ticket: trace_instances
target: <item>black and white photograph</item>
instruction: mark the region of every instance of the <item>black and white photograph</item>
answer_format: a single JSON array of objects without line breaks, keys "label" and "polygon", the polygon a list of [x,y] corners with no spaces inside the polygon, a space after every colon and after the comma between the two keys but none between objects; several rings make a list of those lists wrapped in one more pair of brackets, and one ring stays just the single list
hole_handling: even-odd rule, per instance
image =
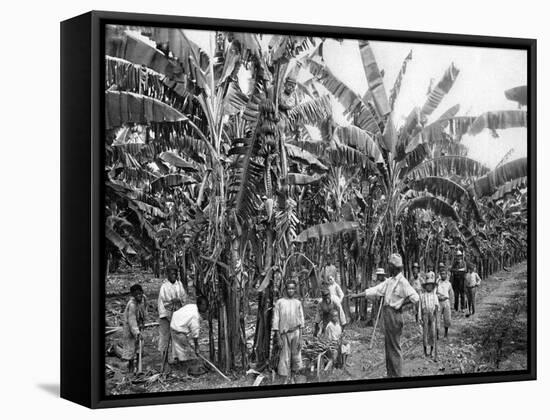
[{"label": "black and white photograph", "polygon": [[134,26],[122,23],[105,23],[103,38],[103,237],[104,389],[106,397],[238,388],[298,388],[305,384],[336,383],[461,375],[473,377],[491,372],[527,372],[529,367],[529,267],[528,58],[527,49],[410,42],[406,37],[399,41],[221,30],[202,30],[171,26]]}]

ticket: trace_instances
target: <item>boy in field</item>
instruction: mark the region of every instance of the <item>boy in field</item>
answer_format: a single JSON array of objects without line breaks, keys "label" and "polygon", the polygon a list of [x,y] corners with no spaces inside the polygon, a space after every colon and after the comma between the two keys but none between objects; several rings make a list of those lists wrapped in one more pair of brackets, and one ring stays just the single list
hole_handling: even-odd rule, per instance
[{"label": "boy in field", "polygon": [[128,362],[128,372],[131,373],[134,371],[134,362],[137,352],[137,348],[141,339],[141,331],[143,327],[145,319],[145,307],[142,287],[138,284],[134,284],[130,289],[131,297],[126,306],[123,317],[124,322],[123,329],[123,340],[122,359]]},{"label": "boy in field", "polygon": [[279,375],[283,378],[284,383],[294,382],[294,376],[302,367],[301,349],[302,345],[302,329],[305,325],[303,309],[301,301],[295,297],[296,289],[296,282],[290,279],[286,284],[286,295],[277,300],[274,306],[273,315],[272,328],[275,333],[275,338],[281,349],[279,358],[278,371]]},{"label": "boy in field", "polygon": [[465,277],[465,284],[467,300],[468,312],[467,317],[475,314],[475,302],[477,289],[481,283],[481,279],[475,270],[475,266],[471,263],[468,267],[468,271]]},{"label": "boy in field", "polygon": [[[448,274],[445,266],[442,266],[439,271],[440,279],[437,285],[437,294],[439,302],[440,310],[442,316],[444,328],[444,337],[446,338],[448,335],[448,330],[451,324],[451,314],[450,297],[450,293],[452,289],[452,286],[448,278]],[[437,336],[439,339],[439,331],[437,331]]]},{"label": "boy in field", "polygon": [[342,364],[345,365],[347,357],[349,353],[349,344],[345,343],[341,341],[343,332],[342,327],[340,324],[340,312],[336,309],[331,310],[331,317],[330,321],[327,325],[324,332],[323,337],[328,340],[337,342],[339,351],[337,352],[332,352],[331,357],[335,366],[337,363],[338,354],[341,353],[342,357]]},{"label": "boy in field", "polygon": [[[427,347],[430,346],[430,351],[429,356],[432,357],[434,347],[436,338],[436,328],[437,316],[439,309],[439,302],[435,290],[436,283],[435,280],[435,276],[431,275],[427,276],[422,284],[423,289],[420,295],[420,310],[422,318],[424,355],[428,357]],[[437,360],[437,349],[436,352],[434,360]]]}]

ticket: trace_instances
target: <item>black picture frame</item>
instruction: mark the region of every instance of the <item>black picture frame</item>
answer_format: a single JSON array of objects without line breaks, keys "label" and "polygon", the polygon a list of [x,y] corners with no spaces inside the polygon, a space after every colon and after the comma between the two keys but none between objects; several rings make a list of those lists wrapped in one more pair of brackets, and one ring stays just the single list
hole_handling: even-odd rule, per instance
[{"label": "black picture frame", "polygon": [[[91,408],[97,408],[283,396],[392,389],[531,380],[536,379],[536,109],[536,39],[510,38],[327,26],[156,15],[92,11],[61,23],[61,397]],[[345,38],[514,49],[527,50],[528,74],[528,121],[529,203],[528,286],[528,370],[519,371],[425,377],[336,382],[285,386],[253,387],[117,396],[104,396],[104,298],[103,269],[104,227],[102,221],[103,184],[104,64],[104,25],[109,23],[172,27],[177,26],[189,29],[216,29],[270,33],[290,33]]]}]

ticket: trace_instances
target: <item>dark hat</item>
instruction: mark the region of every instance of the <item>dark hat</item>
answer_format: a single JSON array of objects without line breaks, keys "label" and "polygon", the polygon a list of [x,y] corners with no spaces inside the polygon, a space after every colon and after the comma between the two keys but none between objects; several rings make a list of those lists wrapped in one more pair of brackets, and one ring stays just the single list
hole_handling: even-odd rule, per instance
[{"label": "dark hat", "polygon": [[143,289],[141,285],[139,284],[135,284],[130,287],[130,292],[132,293],[140,291],[143,292]]},{"label": "dark hat", "polygon": [[176,264],[172,263],[171,263],[166,266],[166,272],[171,271],[169,270],[173,270],[178,271],[178,266]]}]

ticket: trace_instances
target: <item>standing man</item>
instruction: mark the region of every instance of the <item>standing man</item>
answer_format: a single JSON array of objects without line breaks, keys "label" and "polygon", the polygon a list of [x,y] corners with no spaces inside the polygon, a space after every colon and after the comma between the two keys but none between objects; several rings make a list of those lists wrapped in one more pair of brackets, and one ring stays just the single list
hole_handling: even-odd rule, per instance
[{"label": "standing man", "polygon": [[330,293],[331,297],[334,301],[338,301],[338,303],[341,303],[344,296],[344,294],[340,286],[336,281],[336,269],[331,272],[327,271],[324,272],[327,276],[326,282],[326,286]]},{"label": "standing man", "polygon": [[122,359],[128,362],[128,373],[133,373],[135,364],[134,361],[137,353],[136,349],[141,339],[141,332],[143,328],[145,319],[145,310],[143,290],[140,284],[134,284],[130,289],[131,297],[126,306],[123,317],[124,321],[123,328],[123,342]]},{"label": "standing man", "polygon": [[290,279],[286,284],[286,295],[277,300],[274,306],[273,315],[272,328],[275,333],[275,338],[279,344],[281,351],[279,358],[278,373],[283,379],[283,383],[290,383],[294,382],[294,376],[302,367],[301,349],[302,343],[302,329],[305,324],[302,303],[295,297],[296,287],[296,282]]},{"label": "standing man", "polygon": [[[424,280],[422,284],[423,289],[420,295],[420,305],[422,317],[424,355],[428,358],[428,347],[430,347],[429,357],[432,356],[436,338],[436,330],[437,316],[439,309],[439,302],[435,290],[436,284],[434,275],[431,272]],[[435,360],[437,361],[437,350],[436,348]]]},{"label": "standing man", "polygon": [[362,293],[350,296],[357,297],[365,296],[371,300],[376,297],[384,297],[382,310],[385,340],[386,366],[388,377],[398,377],[402,376],[402,356],[400,340],[404,321],[402,311],[403,306],[409,303],[415,304],[419,302],[419,297],[417,293],[411,286],[408,281],[403,275],[403,265],[401,256],[398,254],[391,254],[389,261],[389,273],[391,277],[379,285],[367,289]]},{"label": "standing man", "polygon": [[[410,283],[413,288],[419,295],[422,291],[422,285],[420,277],[420,267],[418,263],[414,262],[412,266],[412,273],[413,277],[410,281]],[[420,304],[413,304],[413,311],[415,315],[415,321],[420,322]]]},{"label": "standing man", "polygon": [[161,353],[161,360],[165,360],[167,355],[170,363],[173,360],[170,354],[166,354],[168,347],[170,336],[170,325],[172,314],[183,306],[187,298],[185,290],[182,283],[178,279],[178,267],[174,264],[169,264],[166,268],[167,279],[162,284],[159,292],[158,301],[159,325],[159,339],[158,348]]},{"label": "standing man", "polygon": [[451,283],[453,288],[454,296],[454,307],[455,311],[459,311],[459,300],[460,302],[460,309],[462,313],[466,309],[465,294],[465,288],[464,281],[465,283],[466,265],[463,255],[462,251],[457,250],[451,271]]},{"label": "standing man", "polygon": [[476,292],[481,283],[481,279],[475,270],[475,266],[473,264],[469,264],[468,268],[468,272],[465,277],[465,282],[466,292],[468,304],[468,314],[465,316],[468,317],[475,314],[475,306]]},{"label": "standing man", "polygon": [[[382,299],[382,297],[374,297],[373,300],[371,314],[371,318],[373,323],[376,323],[376,319],[377,319]],[[383,283],[386,279],[386,274],[384,268],[377,268],[375,273],[376,275],[376,285]]]},{"label": "standing man", "polygon": [[[447,269],[443,266],[439,271],[440,280],[437,286],[436,292],[438,297],[440,309],[442,315],[444,328],[444,337],[447,338],[448,334],[448,330],[451,324],[451,317],[450,294],[452,287],[450,281],[448,280]],[[437,332],[437,336],[439,339],[439,329]]]},{"label": "standing man", "polygon": [[324,288],[321,290],[322,298],[317,307],[317,312],[315,320],[315,325],[314,336],[318,335],[319,331],[324,334],[327,326],[331,320],[332,316],[332,311],[337,311],[339,316],[339,325],[343,328],[347,322],[345,314],[339,301],[334,299],[331,295],[329,289]]}]

